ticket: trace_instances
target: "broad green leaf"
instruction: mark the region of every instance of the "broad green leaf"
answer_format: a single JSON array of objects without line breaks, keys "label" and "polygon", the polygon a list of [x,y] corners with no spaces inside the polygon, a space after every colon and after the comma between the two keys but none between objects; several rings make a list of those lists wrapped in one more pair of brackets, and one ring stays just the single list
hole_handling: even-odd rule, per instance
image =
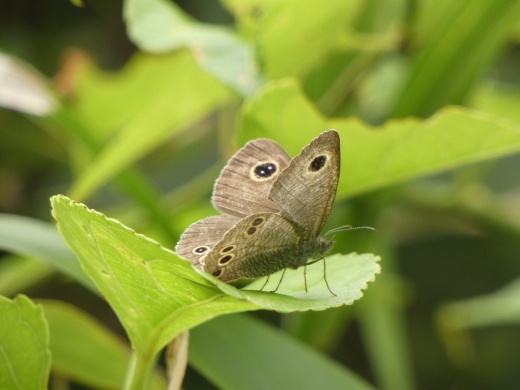
[{"label": "broad green leaf", "polygon": [[[157,352],[181,332],[222,314],[265,308],[279,311],[318,310],[350,303],[362,296],[361,292],[380,270],[374,255],[333,256],[328,263],[330,286],[337,295],[333,297],[324,285],[322,268],[313,266],[307,276],[309,293],[302,292],[302,274],[289,273],[279,290],[288,295],[272,294],[267,292],[238,290],[191,266],[188,261],[179,258],[172,252],[117,222],[74,202],[63,196],[52,197],[53,211],[62,235],[78,256],[87,275],[91,277],[119,317],[136,351],[127,378],[135,389],[145,383]],[[255,281],[250,286],[257,286],[262,281]],[[296,274],[299,282],[294,282]]]},{"label": "broad green leaf", "polygon": [[189,48],[200,65],[221,81],[243,95],[251,95],[259,86],[262,82],[257,72],[257,67],[252,47],[237,36],[231,31],[224,27],[198,23],[185,14],[172,2],[164,0],[125,0],[124,17],[127,24],[127,31],[131,40],[142,50],[154,53],[164,53],[183,47]]},{"label": "broad green leaf", "polygon": [[[335,254],[326,258],[326,275],[327,281],[332,291],[336,296],[332,295],[325,284],[323,262],[319,262],[307,267],[307,281],[308,293],[304,288],[304,267],[294,270],[287,269],[276,294],[268,294],[264,292],[249,290],[260,290],[265,283],[266,277],[258,279],[241,290],[235,291],[229,291],[229,285],[217,281],[220,289],[240,299],[244,293],[244,298],[264,308],[284,312],[311,310],[322,310],[347,304],[351,304],[362,297],[362,291],[366,288],[368,283],[374,280],[376,274],[380,272],[379,257],[369,254],[359,254],[353,253],[348,255]],[[269,276],[269,282],[264,286],[264,291],[274,291],[282,277],[283,270]]]},{"label": "broad green leaf", "polygon": [[134,348],[140,352],[146,351],[152,356],[157,352],[179,333],[218,315],[232,312],[258,309],[259,307],[247,302],[224,296],[220,291],[202,277],[198,275],[187,261],[179,258],[171,251],[115,221],[88,209],[83,205],[72,202],[64,196],[52,197],[53,213],[58,223],[59,229],[66,241],[76,253],[86,274],[90,276],[116,313],[125,328]]},{"label": "broad green leaf", "polygon": [[302,390],[327,389],[369,390],[375,388],[358,376],[329,358],[266,324],[242,314],[219,317],[191,330],[190,363],[220,388],[231,390],[239,390],[252,388],[277,390],[296,389]]},{"label": "broad green leaf", "polygon": [[[57,373],[62,377],[86,386],[103,389],[123,389],[123,384],[130,360],[130,349],[127,343],[86,313],[67,303],[56,301],[44,300],[37,302],[43,306],[49,329],[53,371]],[[152,389],[162,389],[166,387],[165,380],[157,373],[152,383]]]},{"label": "broad green leaf", "polygon": [[342,168],[337,197],[349,196],[468,164],[500,157],[520,151],[520,127],[513,123],[483,112],[457,107],[444,108],[425,121],[413,118],[390,121],[380,127],[374,128],[356,118],[328,120],[320,115],[303,95],[295,82],[291,80],[283,80],[269,85],[244,107],[240,124],[239,143],[243,144],[250,139],[264,137],[276,140],[292,155],[299,153],[303,147],[321,132],[334,128],[341,134]]},{"label": "broad green leaf", "polygon": [[491,113],[504,118],[520,125],[520,90],[517,88],[507,88],[489,84],[483,84],[475,91],[471,98],[471,106],[477,109]]},{"label": "broad green leaf", "polygon": [[51,356],[48,346],[49,340],[48,328],[44,318],[42,308],[34,304],[27,296],[19,295],[13,301],[0,296],[0,316],[1,320],[0,333],[0,390],[46,390],[50,370]]},{"label": "broad green leaf", "polygon": [[[105,94],[109,96],[99,101],[99,106],[89,108],[89,119],[97,112],[102,111],[104,116],[112,114],[110,109],[117,105],[116,112],[123,109],[125,114],[118,114],[122,127],[118,133],[108,144],[77,180],[71,191],[75,197],[85,198],[110,179],[134,163],[163,142],[221,105],[229,98],[229,91],[198,68],[190,54],[186,52],[179,52],[174,55],[159,57],[163,60],[145,61],[142,65],[147,71],[137,66],[137,71],[130,70],[128,76],[124,76],[121,81],[115,81]],[[106,76],[98,80],[99,89],[89,97],[85,96],[86,101],[98,101],[91,98],[102,91]],[[156,70],[165,76],[161,80],[155,76]],[[132,99],[135,101],[126,105],[120,101],[127,102]],[[145,100],[136,97],[144,93]],[[153,89],[148,84],[149,80],[152,84]],[[134,77],[139,73],[142,77]],[[119,122],[111,122],[115,125]]]},{"label": "broad green leaf", "polygon": [[[161,347],[178,333],[214,316],[231,312],[259,309],[263,308],[285,312],[305,310],[319,310],[351,303],[363,296],[361,292],[380,270],[377,257],[370,254],[333,255],[326,259],[327,279],[332,290],[338,296],[334,296],[328,291],[323,278],[323,262],[307,267],[307,278],[308,292],[304,292],[303,269],[287,270],[277,294],[257,290],[264,284],[265,278],[255,280],[242,291],[192,267],[186,260],[180,259],[172,252],[162,247],[157,243],[133,232],[121,224],[70,200],[62,195],[52,199],[55,217],[58,221],[60,230],[69,244],[78,255],[87,274],[92,278],[116,311],[128,332],[135,347],[140,349],[151,335],[161,339],[157,342]],[[266,290],[275,288],[281,275],[277,273],[272,275]],[[164,333],[155,334],[160,323]]]},{"label": "broad green leaf", "polygon": [[520,12],[520,0],[484,0],[480,1],[464,0],[457,1],[442,0],[421,2],[418,8],[418,24],[419,28],[417,41],[418,47],[412,55],[409,78],[392,114],[399,117],[413,115],[428,116],[445,105],[463,103],[475,82],[494,61],[506,42],[513,34],[518,24],[518,16]]},{"label": "broad green leaf", "polygon": [[265,67],[266,74],[272,79],[289,76],[304,75],[325,60],[332,50],[337,48],[347,37],[348,27],[356,15],[361,1],[328,0],[326,7],[320,0],[290,0],[280,2],[268,10],[259,22],[258,38],[260,51]]},{"label": "broad green leaf", "polygon": [[38,220],[26,217],[8,214],[0,214],[0,248],[6,251],[42,260],[96,292],[95,286],[82,270],[75,255],[66,245],[56,228],[51,224]]}]

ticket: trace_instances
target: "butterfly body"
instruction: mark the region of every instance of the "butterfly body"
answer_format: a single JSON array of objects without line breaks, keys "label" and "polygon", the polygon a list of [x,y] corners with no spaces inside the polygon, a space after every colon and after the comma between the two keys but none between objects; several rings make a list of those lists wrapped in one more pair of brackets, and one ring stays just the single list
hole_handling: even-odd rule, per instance
[{"label": "butterfly body", "polygon": [[318,236],[332,208],[339,178],[340,162],[339,135],[335,130],[324,132],[303,149],[301,154],[291,160],[282,148],[272,140],[260,139],[249,142],[233,156],[223,170],[215,185],[212,200],[214,205],[223,215],[210,217],[192,224],[183,234],[176,248],[177,253],[191,261],[195,266],[226,282],[242,278],[255,278],[265,276],[286,268],[294,269],[309,263],[310,259],[323,257],[332,247],[334,241]]}]

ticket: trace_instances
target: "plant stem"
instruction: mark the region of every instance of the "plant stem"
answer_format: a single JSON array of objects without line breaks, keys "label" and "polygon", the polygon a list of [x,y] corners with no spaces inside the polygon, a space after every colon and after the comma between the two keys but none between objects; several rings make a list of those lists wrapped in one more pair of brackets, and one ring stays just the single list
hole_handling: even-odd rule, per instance
[{"label": "plant stem", "polygon": [[148,388],[150,384],[151,373],[155,363],[155,359],[151,351],[138,352],[138,351],[133,350],[123,389],[126,390],[144,390]]}]

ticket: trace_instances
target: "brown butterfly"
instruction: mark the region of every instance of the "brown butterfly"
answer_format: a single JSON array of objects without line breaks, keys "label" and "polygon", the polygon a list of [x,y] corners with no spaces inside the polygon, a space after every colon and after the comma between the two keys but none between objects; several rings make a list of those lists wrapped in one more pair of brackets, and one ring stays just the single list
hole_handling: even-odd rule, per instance
[{"label": "brown butterfly", "polygon": [[[269,139],[258,139],[249,142],[232,157],[222,171],[214,186],[212,203],[223,215],[209,217],[193,224],[185,231],[176,247],[177,253],[198,267],[225,282],[230,282],[240,278],[259,278],[287,268],[295,269],[319,260],[332,248],[334,242],[319,235],[330,213],[335,197],[340,171],[340,137],[334,129],[321,134],[308,145],[292,161],[281,146]],[[318,260],[308,261],[313,258]]]}]

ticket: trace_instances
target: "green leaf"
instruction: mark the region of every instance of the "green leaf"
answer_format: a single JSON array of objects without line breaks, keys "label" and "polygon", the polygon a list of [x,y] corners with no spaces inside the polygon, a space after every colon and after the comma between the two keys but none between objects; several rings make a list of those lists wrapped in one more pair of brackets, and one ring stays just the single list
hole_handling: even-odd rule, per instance
[{"label": "green leaf", "polygon": [[257,67],[252,47],[226,28],[199,23],[192,20],[173,3],[165,0],[127,0],[125,4],[124,15],[130,39],[142,50],[154,53],[166,53],[181,47],[189,48],[200,65],[222,82],[243,95],[251,95],[259,86],[262,82],[257,72]]},{"label": "green leaf", "polygon": [[[288,272],[279,290],[286,295],[257,291],[239,290],[191,266],[188,261],[179,258],[172,252],[162,247],[156,242],[136,233],[119,223],[70,200],[63,195],[52,197],[53,213],[61,233],[78,257],[86,274],[90,276],[116,313],[126,330],[136,352],[127,381],[132,382],[132,388],[137,388],[145,383],[155,355],[171,340],[182,332],[221,314],[266,308],[279,311],[318,310],[350,303],[362,296],[361,292],[379,271],[378,258],[372,255],[333,256],[327,264],[329,285],[338,296],[332,296],[324,284],[322,268],[317,264],[309,268],[308,276],[309,294],[303,291],[301,270]],[[258,287],[262,280],[251,283],[250,288]]]},{"label": "green leaf", "polygon": [[83,104],[80,113],[101,131],[105,128],[102,124],[102,119],[113,115],[117,118],[108,120],[112,126],[122,127],[74,184],[71,193],[78,198],[85,198],[110,179],[140,159],[147,153],[161,145],[166,139],[178,133],[188,125],[199,120],[231,97],[226,89],[198,68],[189,53],[179,52],[174,55],[151,58],[139,56],[117,77],[105,75],[90,76],[86,81],[90,80],[83,90]]},{"label": "green leaf", "polygon": [[90,279],[83,272],[77,259],[73,252],[68,248],[56,228],[51,224],[38,220],[26,217],[8,214],[0,214],[0,248],[6,251],[42,260],[52,265],[65,274],[73,278],[93,291],[97,290]]},{"label": "green leaf", "polygon": [[318,134],[334,127],[341,135],[342,171],[337,194],[340,198],[392,185],[400,182],[468,164],[500,157],[520,151],[520,127],[512,123],[483,112],[457,107],[449,107],[441,110],[427,120],[411,119],[393,120],[378,128],[372,127],[355,118],[328,120],[320,115],[302,94],[298,86],[293,80],[288,79],[268,85],[252,100],[245,107],[242,113],[239,140],[241,144],[250,139],[264,137],[276,140],[292,155],[296,154]]},{"label": "green leaf", "polygon": [[0,389],[5,390],[46,390],[50,369],[51,358],[48,346],[49,340],[47,325],[44,318],[42,308],[35,304],[25,296],[21,295],[12,300],[0,296],[0,316],[1,320],[0,333]]},{"label": "green leaf", "polygon": [[[266,277],[255,280],[242,290],[230,290],[230,286],[217,280],[217,284],[222,291],[239,298],[246,299],[264,308],[284,312],[312,310],[322,310],[347,304],[351,304],[362,297],[362,292],[381,270],[378,264],[379,257],[369,254],[353,254],[343,255],[338,254],[330,256],[325,259],[327,280],[331,290],[336,296],[332,295],[326,285],[324,278],[323,262],[319,262],[307,267],[306,274],[308,293],[304,288],[304,276],[305,266],[295,270],[287,269],[280,285],[275,294],[269,294],[260,290],[265,283]],[[284,271],[280,271],[269,276],[269,282],[264,286],[264,291],[271,291],[276,289]],[[203,273],[204,278],[212,276]]]},{"label": "green leaf", "polygon": [[279,390],[292,389],[325,389],[329,390],[336,389],[366,390],[375,388],[358,376],[329,358],[266,324],[243,315],[236,314],[217,318],[196,328],[191,331],[190,355],[190,363],[220,388],[231,390],[238,390],[251,388]]},{"label": "green leaf", "polygon": [[486,71],[517,27],[520,10],[520,1],[500,0],[484,0],[480,1],[464,0],[458,1],[443,0],[432,2],[421,2],[417,24],[419,28],[417,41],[419,46],[415,51],[411,60],[409,78],[394,109],[393,116],[405,116],[412,115],[429,116],[436,110],[448,104],[460,104],[464,102],[468,93],[478,78]]},{"label": "green leaf", "polygon": [[[327,289],[323,276],[323,261],[307,267],[307,283],[309,292],[304,291],[303,267],[297,270],[287,270],[277,295],[259,290],[266,278],[257,279],[242,290],[220,281],[212,276],[193,267],[187,261],[178,258],[175,254],[143,236],[136,234],[119,223],[74,202],[63,196],[57,196],[52,199],[55,217],[58,221],[60,230],[69,244],[78,255],[86,272],[96,283],[113,307],[128,331],[137,348],[154,328],[151,324],[166,321],[165,316],[173,317],[174,310],[190,311],[186,323],[173,324],[171,339],[179,332],[189,328],[189,321],[203,321],[209,310],[213,313],[205,319],[232,311],[254,310],[262,308],[285,312],[305,310],[319,310],[351,303],[363,296],[361,292],[380,270],[377,257],[370,254],[333,255],[326,259],[327,279],[332,290],[338,296],[333,296]],[[275,288],[283,271],[272,275],[266,290]],[[136,318],[136,310],[149,320],[144,324]],[[199,318],[190,318],[199,311],[206,312]],[[157,308],[148,302],[156,302]],[[222,297],[222,293],[228,294],[227,298]],[[203,301],[208,305],[205,311]],[[234,310],[232,303],[238,305]]]},{"label": "green leaf", "polygon": [[[57,301],[44,300],[39,302],[43,307],[49,327],[50,337],[50,347],[52,354],[52,363],[53,371],[57,372],[60,376],[89,387],[105,389],[118,389],[123,388],[125,376],[130,360],[130,349],[126,342],[109,330],[88,314],[69,304]],[[153,389],[166,388],[165,380],[157,372],[151,385]]]},{"label": "green leaf", "polygon": [[266,74],[272,79],[289,76],[303,75],[322,63],[333,49],[337,49],[341,42],[344,42],[348,32],[347,28],[357,14],[361,1],[328,0],[326,7],[320,0],[294,0],[280,2],[268,10],[259,22],[260,26],[258,33],[259,48],[265,67]]},{"label": "green leaf", "polygon": [[124,326],[135,349],[139,351],[146,350],[155,354],[179,333],[218,315],[232,312],[259,309],[251,303],[237,301],[233,298],[224,296],[217,288],[198,275],[187,261],[179,258],[171,251],[115,221],[88,209],[83,205],[72,202],[64,196],[52,197],[53,212],[60,230],[66,241],[76,253],[86,274],[90,276],[115,311]]}]

